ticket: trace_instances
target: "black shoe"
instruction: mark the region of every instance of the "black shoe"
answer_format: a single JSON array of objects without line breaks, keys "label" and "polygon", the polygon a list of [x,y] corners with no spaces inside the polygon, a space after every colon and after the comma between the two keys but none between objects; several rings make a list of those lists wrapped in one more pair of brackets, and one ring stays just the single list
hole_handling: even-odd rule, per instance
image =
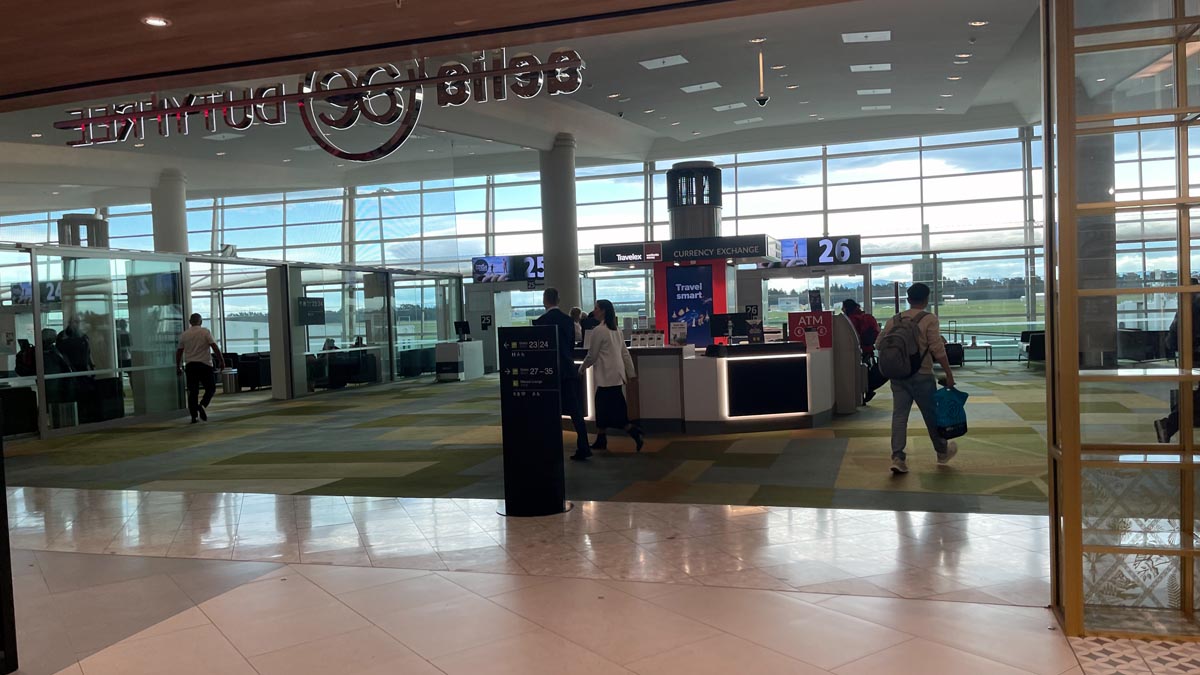
[{"label": "black shoe", "polygon": [[585,461],[590,458],[594,454],[589,450],[578,450],[575,454],[570,457],[571,460],[578,461]]},{"label": "black shoe", "polygon": [[641,453],[644,443],[644,434],[641,429],[635,427],[629,431],[631,436],[635,441],[636,447],[636,452]]},{"label": "black shoe", "polygon": [[206,421],[208,420],[208,418],[205,410],[202,406],[198,411],[199,416],[201,420]]},{"label": "black shoe", "polygon": [[199,421],[197,417],[192,417],[190,423],[193,424],[197,424]]},{"label": "black shoe", "polygon": [[607,436],[599,436],[597,439],[590,447],[593,450],[607,450]]},{"label": "black shoe", "polygon": [[1158,442],[1161,443],[1171,443],[1171,438],[1174,434],[1167,428],[1165,419],[1159,419],[1154,421],[1154,426]]},{"label": "black shoe", "polygon": [[869,402],[875,397],[876,393],[876,392],[872,391],[867,393],[864,398],[864,404]]}]

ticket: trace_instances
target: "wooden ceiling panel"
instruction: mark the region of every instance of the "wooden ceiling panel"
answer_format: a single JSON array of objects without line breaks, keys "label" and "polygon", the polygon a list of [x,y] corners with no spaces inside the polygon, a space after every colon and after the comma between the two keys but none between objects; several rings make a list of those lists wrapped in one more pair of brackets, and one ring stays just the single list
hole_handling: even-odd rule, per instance
[{"label": "wooden ceiling panel", "polygon": [[[260,77],[274,77],[303,71],[541,42],[834,3],[846,0],[509,0],[450,2],[439,0],[281,0],[270,2],[247,0],[125,0],[116,4],[89,0],[62,0],[22,19],[14,32],[0,38],[0,62],[21,65],[7,70],[0,84],[0,110],[13,110],[118,95]],[[162,16],[172,23],[163,29],[142,24],[145,16]]]}]

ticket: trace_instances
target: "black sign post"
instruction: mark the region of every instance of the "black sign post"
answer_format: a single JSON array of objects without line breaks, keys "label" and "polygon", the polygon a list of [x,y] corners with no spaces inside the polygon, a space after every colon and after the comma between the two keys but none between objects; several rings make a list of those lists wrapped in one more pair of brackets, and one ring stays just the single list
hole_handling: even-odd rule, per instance
[{"label": "black sign post", "polygon": [[[15,619],[11,552],[9,547],[10,541],[9,531],[6,526],[0,533],[0,673],[14,673],[19,668]],[[6,484],[3,457],[3,441],[0,437],[0,485]],[[2,511],[6,523],[8,518],[8,508],[6,499]],[[2,424],[3,411],[0,411],[0,424]]]},{"label": "black sign post", "polygon": [[565,482],[561,415],[559,357],[557,346],[557,329],[552,326],[502,327],[498,329],[505,505],[501,515],[524,517],[552,515],[570,510],[570,505],[565,499]]}]

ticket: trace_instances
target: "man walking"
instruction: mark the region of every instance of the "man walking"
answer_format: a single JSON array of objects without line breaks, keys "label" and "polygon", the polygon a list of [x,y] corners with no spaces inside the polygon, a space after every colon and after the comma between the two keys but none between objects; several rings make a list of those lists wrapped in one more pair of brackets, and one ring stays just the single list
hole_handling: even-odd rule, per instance
[{"label": "man walking", "polygon": [[575,321],[558,307],[560,293],[554,288],[546,288],[543,293],[543,304],[546,312],[533,321],[533,325],[553,326],[557,329],[560,376],[561,407],[563,412],[570,416],[577,436],[577,451],[570,459],[580,461],[585,460],[593,454],[588,446],[586,425],[583,416],[579,390],[580,380],[577,368],[574,363]]},{"label": "man walking", "polygon": [[[945,386],[953,387],[955,382],[941,335],[937,316],[926,311],[930,294],[930,288],[921,282],[909,287],[907,294],[909,309],[891,318],[887,323],[878,341],[881,370],[890,378],[893,397],[893,409],[891,435],[892,462],[890,471],[895,475],[908,473],[905,450],[909,417],[914,401],[919,408],[937,456],[937,464],[947,464],[957,453],[957,443],[941,438],[936,429],[934,394],[938,385],[933,374],[933,361],[940,364],[945,374]],[[902,350],[904,363],[911,363],[911,370],[906,364],[898,374],[897,369]]]},{"label": "man walking", "polygon": [[[215,373],[213,365],[215,359],[217,371],[224,368],[223,356],[211,332],[202,326],[202,316],[195,312],[189,319],[190,327],[182,333],[176,355],[177,372],[181,375],[186,375],[188,406],[191,417],[191,423],[195,424],[200,419],[207,421],[206,409],[215,394]],[[199,399],[199,391],[203,387],[205,393],[203,399]]]}]

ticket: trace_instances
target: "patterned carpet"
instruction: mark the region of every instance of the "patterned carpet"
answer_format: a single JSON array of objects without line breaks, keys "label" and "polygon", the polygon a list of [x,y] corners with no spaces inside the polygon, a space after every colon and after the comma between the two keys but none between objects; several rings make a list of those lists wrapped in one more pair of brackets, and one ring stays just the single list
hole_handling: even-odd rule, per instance
[{"label": "patterned carpet", "polygon": [[[503,492],[497,379],[493,378],[467,383],[432,384],[428,379],[326,394],[280,404],[241,394],[218,397],[210,410],[211,422],[189,427],[185,419],[54,439],[14,442],[7,447],[9,484],[18,486],[396,496],[502,497]],[[585,464],[567,462],[567,496],[587,500],[835,507],[900,510],[1042,514],[1046,512],[1045,404],[1042,371],[1016,364],[970,365],[959,372],[960,388],[969,393],[970,434],[960,440],[960,454],[951,467],[938,467],[915,410],[910,425],[909,452],[910,475],[894,479],[889,472],[890,394],[885,387],[870,406],[820,429],[734,435],[648,437],[644,453],[635,455],[630,439],[613,434],[608,451]],[[565,447],[573,447],[573,433],[564,433]],[[1121,395],[1108,394],[1110,409]]]}]

